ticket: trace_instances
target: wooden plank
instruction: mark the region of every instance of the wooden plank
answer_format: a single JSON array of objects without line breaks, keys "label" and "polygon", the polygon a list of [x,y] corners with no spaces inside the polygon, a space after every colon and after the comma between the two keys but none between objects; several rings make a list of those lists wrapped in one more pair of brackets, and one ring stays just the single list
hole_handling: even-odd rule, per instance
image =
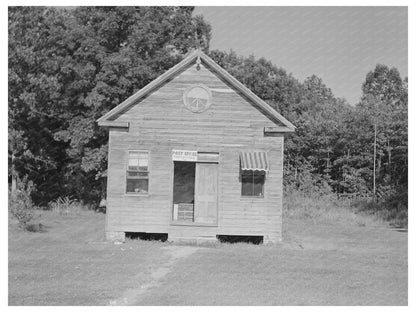
[{"label": "wooden plank", "polygon": [[104,120],[106,121],[99,121],[98,124],[99,126],[104,127],[122,128],[129,128],[129,122],[119,121],[110,121]]},{"label": "wooden plank", "polygon": [[195,222],[204,223],[216,223],[217,221],[218,180],[218,165],[214,163],[196,163],[195,190]]},{"label": "wooden plank", "polygon": [[131,96],[121,104],[100,118],[98,121],[99,122],[109,119],[113,119],[113,116],[121,112],[128,107],[137,100],[144,96],[150,92],[161,84],[168,80],[173,76],[177,74],[178,71],[184,68],[190,64],[195,58],[197,53],[193,52],[186,58],[182,61],[146,86]]},{"label": "wooden plank", "polygon": [[194,208],[194,204],[183,203],[179,203],[178,206],[178,212],[192,212],[193,214]]},{"label": "wooden plank", "polygon": [[264,127],[264,133],[277,133],[294,132],[295,130],[296,129],[292,129],[287,127]]},{"label": "wooden plank", "polygon": [[[282,195],[283,135],[272,137],[264,137],[264,127],[272,127],[276,126],[272,121],[262,114],[239,94],[234,92],[213,92],[213,104],[206,112],[199,114],[192,113],[183,106],[182,93],[190,84],[202,83],[212,88],[232,90],[228,84],[217,78],[208,68],[200,68],[204,75],[199,75],[193,65],[191,67],[131,108],[117,118],[117,122],[129,122],[129,132],[119,132],[114,128],[110,130],[110,140],[108,178],[108,228],[120,231],[141,231],[171,233],[172,212],[172,185],[173,163],[171,157],[172,149],[193,150],[218,153],[218,226],[205,231],[197,231],[191,226],[175,226],[187,228],[178,234],[189,235],[195,234],[202,235],[231,234],[240,235],[281,235]],[[268,152],[271,168],[265,184],[265,197],[261,200],[242,201],[239,177],[239,150],[264,150]],[[150,151],[149,196],[129,196],[125,194],[125,179],[128,149]]]},{"label": "wooden plank", "polygon": [[218,152],[214,153],[208,152],[198,152],[197,159],[198,162],[209,162],[218,163],[219,161],[219,154]]}]

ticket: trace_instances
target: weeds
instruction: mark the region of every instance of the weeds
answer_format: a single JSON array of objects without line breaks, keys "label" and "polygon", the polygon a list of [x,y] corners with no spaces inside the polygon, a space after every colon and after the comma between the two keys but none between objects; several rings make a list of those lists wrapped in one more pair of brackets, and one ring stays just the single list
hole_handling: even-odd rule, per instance
[{"label": "weeds", "polygon": [[49,203],[49,209],[55,213],[59,215],[67,215],[75,213],[79,213],[83,208],[81,203],[75,200],[69,199],[71,198],[67,196],[65,197],[60,197],[57,199]]},{"label": "weeds", "polygon": [[284,213],[285,217],[300,219],[312,219],[318,221],[340,221],[346,224],[346,222],[360,226],[365,226],[369,223],[374,222],[376,218],[371,216],[367,213],[361,213],[351,205],[351,201],[347,199],[338,199],[335,194],[307,194],[307,195],[300,191],[285,192],[284,205]]},{"label": "weeds", "polygon": [[[366,226],[366,224],[377,221],[387,221],[391,226],[408,228],[408,213],[407,206],[400,203],[404,200],[400,198],[390,198],[385,201],[374,202],[371,197],[363,197],[352,199],[343,199],[337,198],[335,194],[319,194],[307,193],[297,190],[285,191],[284,206],[284,211],[285,217],[289,217],[301,219],[310,219],[324,221],[334,221],[351,222],[359,226]],[[407,197],[407,194],[402,195]]]},{"label": "weeds", "polygon": [[392,226],[402,228],[408,228],[408,211],[406,206],[397,201],[391,200],[384,202],[376,202],[369,200],[361,199],[353,202],[353,206],[358,212],[367,214],[371,214],[377,216],[378,218],[388,222]]}]

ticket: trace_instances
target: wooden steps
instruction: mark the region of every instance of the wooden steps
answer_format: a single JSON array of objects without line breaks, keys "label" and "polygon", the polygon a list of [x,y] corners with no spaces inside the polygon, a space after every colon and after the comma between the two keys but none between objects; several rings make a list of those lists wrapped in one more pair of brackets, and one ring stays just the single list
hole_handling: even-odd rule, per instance
[{"label": "wooden steps", "polygon": [[217,236],[188,236],[182,237],[176,236],[172,236],[168,235],[168,241],[177,243],[190,244],[200,245],[209,244],[216,244],[218,241],[216,237]]},{"label": "wooden steps", "polygon": [[179,243],[200,244],[213,243],[217,242],[216,232],[216,228],[204,227],[182,226],[171,226],[168,232],[168,241]]}]

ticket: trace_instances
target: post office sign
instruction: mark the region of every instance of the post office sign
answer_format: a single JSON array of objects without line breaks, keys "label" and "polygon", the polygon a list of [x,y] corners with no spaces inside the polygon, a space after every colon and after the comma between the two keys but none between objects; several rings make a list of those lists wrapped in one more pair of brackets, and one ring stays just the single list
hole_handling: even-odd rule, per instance
[{"label": "post office sign", "polygon": [[183,161],[196,162],[197,160],[197,151],[179,150],[173,150],[172,153],[172,160],[175,161]]}]

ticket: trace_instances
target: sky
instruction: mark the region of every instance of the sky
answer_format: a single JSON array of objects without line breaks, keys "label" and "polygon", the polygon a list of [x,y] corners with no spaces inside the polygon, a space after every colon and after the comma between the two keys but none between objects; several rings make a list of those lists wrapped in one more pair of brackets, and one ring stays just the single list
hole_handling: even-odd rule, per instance
[{"label": "sky", "polygon": [[301,81],[314,74],[322,78],[326,86],[330,88],[336,97],[345,98],[350,104],[355,105],[361,96],[361,87],[367,73],[375,68],[378,63],[397,68],[403,77],[408,76],[408,14],[407,7],[196,7],[194,14],[202,15],[212,28],[212,37],[209,49],[234,50],[238,55],[247,56],[252,54],[257,58],[264,57],[277,66],[283,68],[297,79]]}]

